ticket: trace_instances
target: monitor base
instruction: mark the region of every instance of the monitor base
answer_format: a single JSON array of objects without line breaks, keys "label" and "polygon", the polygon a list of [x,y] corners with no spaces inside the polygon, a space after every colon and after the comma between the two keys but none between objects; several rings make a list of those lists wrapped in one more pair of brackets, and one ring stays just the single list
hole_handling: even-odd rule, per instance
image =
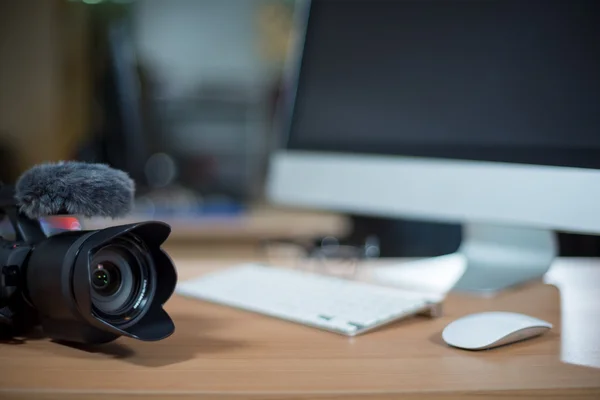
[{"label": "monitor base", "polygon": [[452,291],[469,293],[478,295],[491,296],[501,291],[539,279],[547,272],[558,253],[558,245],[553,231],[532,229],[517,227],[507,227],[483,224],[466,224],[463,228],[463,239],[458,252],[462,257],[465,263],[463,274],[453,286]]}]

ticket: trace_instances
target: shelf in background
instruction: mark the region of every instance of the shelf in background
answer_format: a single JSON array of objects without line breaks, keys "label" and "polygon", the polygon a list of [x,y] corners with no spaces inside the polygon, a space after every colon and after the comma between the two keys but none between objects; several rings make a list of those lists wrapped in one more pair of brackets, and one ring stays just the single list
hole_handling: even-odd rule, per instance
[{"label": "shelf in background", "polygon": [[266,239],[310,239],[328,235],[337,236],[343,236],[349,233],[351,229],[351,221],[345,216],[338,214],[314,211],[276,208],[261,206],[254,206],[243,212],[230,215],[225,214],[206,215],[188,215],[159,217],[148,215],[132,215],[126,218],[116,219],[90,219],[82,220],[82,229],[99,229],[111,226],[149,220],[158,220],[172,225],[172,233],[168,241],[256,241]]}]

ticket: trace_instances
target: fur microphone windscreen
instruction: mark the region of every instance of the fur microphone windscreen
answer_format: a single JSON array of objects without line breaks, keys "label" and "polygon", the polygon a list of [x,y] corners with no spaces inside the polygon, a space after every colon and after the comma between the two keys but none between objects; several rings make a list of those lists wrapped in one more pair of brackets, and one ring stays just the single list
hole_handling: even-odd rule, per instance
[{"label": "fur microphone windscreen", "polygon": [[76,215],[88,217],[107,217],[116,218],[124,216],[132,210],[135,190],[135,182],[123,171],[115,169],[103,164],[95,164],[73,161],[65,161],[37,165],[23,173],[15,185],[15,198],[23,214],[32,219],[54,215]]}]

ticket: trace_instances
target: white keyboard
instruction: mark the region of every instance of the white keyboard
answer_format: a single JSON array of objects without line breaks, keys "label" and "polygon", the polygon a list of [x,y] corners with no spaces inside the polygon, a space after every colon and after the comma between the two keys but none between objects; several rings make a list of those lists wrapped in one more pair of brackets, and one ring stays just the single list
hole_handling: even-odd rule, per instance
[{"label": "white keyboard", "polygon": [[256,264],[245,264],[179,283],[175,291],[181,295],[224,305],[346,335],[354,336],[408,316],[424,313],[434,316],[439,315],[441,308],[441,298],[432,298],[426,295],[365,283],[300,271]]}]

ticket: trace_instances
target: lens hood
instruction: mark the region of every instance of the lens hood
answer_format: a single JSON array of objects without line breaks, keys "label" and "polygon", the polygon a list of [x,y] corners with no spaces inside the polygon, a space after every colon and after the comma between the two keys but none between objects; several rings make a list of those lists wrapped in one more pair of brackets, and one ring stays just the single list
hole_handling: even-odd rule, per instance
[{"label": "lens hood", "polygon": [[[172,232],[170,226],[162,222],[150,221],[110,227],[101,230],[65,232],[50,237],[38,244],[31,253],[26,272],[26,297],[38,311],[42,328],[47,336],[57,341],[84,343],[105,343],[123,336],[145,341],[157,341],[169,336],[175,331],[174,323],[163,307],[174,292],[177,281],[176,269],[171,259],[160,247]],[[125,300],[118,313],[107,315],[94,296],[92,270],[99,267],[94,264],[99,257],[115,260],[124,260],[122,267],[134,271],[122,274],[122,287],[130,291],[121,296]]]}]

